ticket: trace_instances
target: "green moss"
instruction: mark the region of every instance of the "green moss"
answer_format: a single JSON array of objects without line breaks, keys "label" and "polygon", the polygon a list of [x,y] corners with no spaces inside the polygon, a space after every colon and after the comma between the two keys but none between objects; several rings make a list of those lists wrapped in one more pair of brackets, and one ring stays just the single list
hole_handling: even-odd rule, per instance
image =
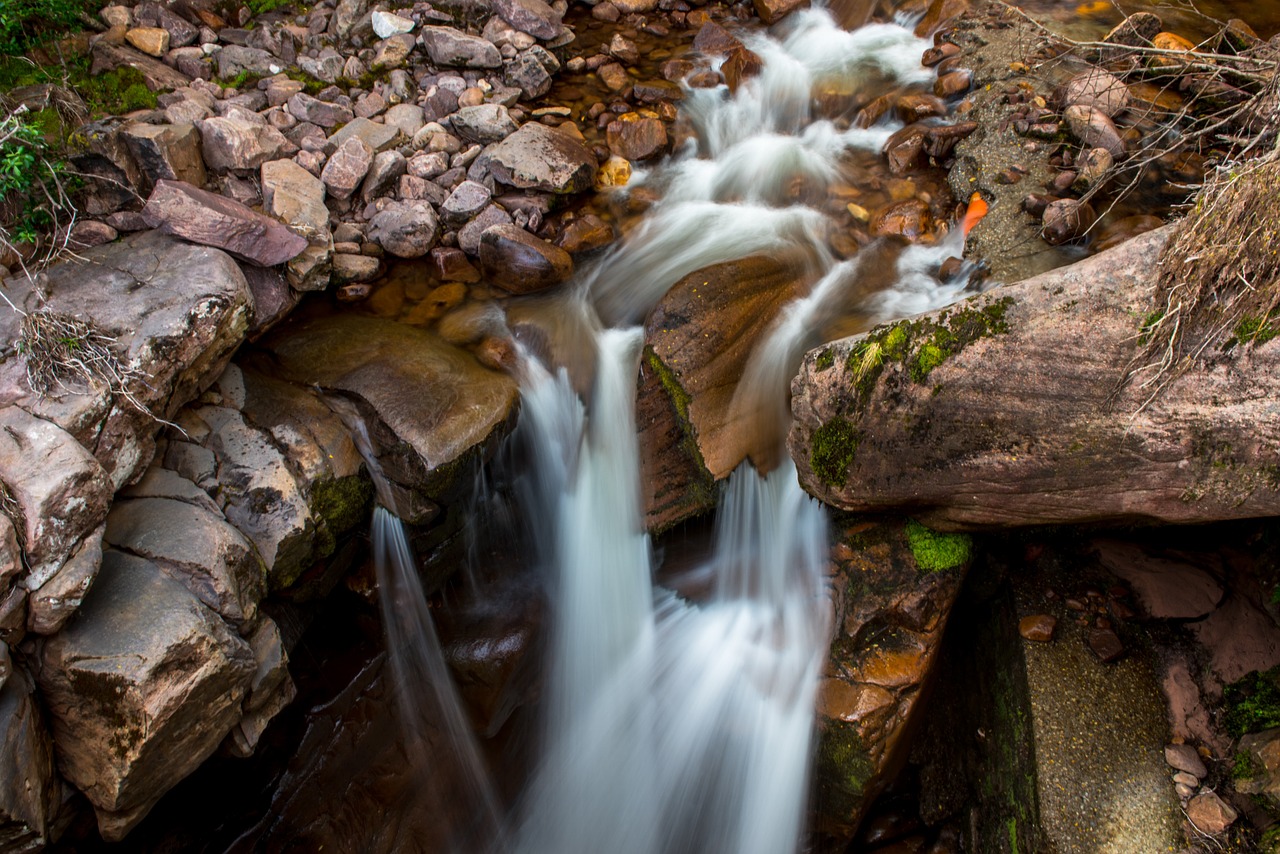
[{"label": "green moss", "polygon": [[1250,752],[1246,750],[1240,750],[1234,755],[1231,773],[1232,778],[1238,780],[1250,779],[1259,775],[1264,769],[1259,766]]},{"label": "green moss", "polygon": [[1225,724],[1234,737],[1280,726],[1280,666],[1264,672],[1253,671],[1227,687],[1224,693],[1226,708]]},{"label": "green moss", "polygon": [[889,328],[880,342],[884,356],[891,360],[900,359],[909,340],[909,334],[910,324],[906,322],[901,322]]},{"label": "green moss", "polygon": [[1011,854],[1019,854],[1017,826],[1017,818],[1010,818],[1007,823],[1007,828]]},{"label": "green moss", "polygon": [[1229,340],[1228,346],[1232,346],[1238,343],[1246,343],[1258,346],[1265,344],[1280,335],[1280,325],[1266,318],[1253,315],[1247,315],[1242,318],[1233,331],[1233,338]]},{"label": "green moss", "polygon": [[965,565],[970,561],[972,554],[972,539],[968,534],[936,532],[913,520],[908,520],[905,531],[912,553],[921,569],[930,572],[944,571]]},{"label": "green moss", "polygon": [[291,67],[285,73],[288,78],[305,84],[303,90],[306,94],[314,96],[330,85],[307,74],[297,68]]},{"label": "green moss", "polygon": [[911,377],[916,383],[923,383],[927,378],[930,372],[943,363],[948,355],[938,346],[932,343],[926,343],[920,349],[912,361],[909,369]]},{"label": "green moss", "polygon": [[651,346],[646,346],[644,352],[644,362],[658,379],[671,403],[681,434],[679,446],[683,452],[695,465],[698,475],[687,480],[680,496],[672,496],[665,493],[654,497],[660,500],[661,506],[682,505],[689,507],[713,507],[717,500],[715,480],[708,469],[697,441],[697,433],[690,419],[691,396],[683,386],[675,373],[657,354]]},{"label": "green moss", "polygon": [[1165,318],[1165,312],[1157,309],[1150,312],[1143,318],[1140,327],[1138,341],[1140,345],[1144,345],[1149,341],[1154,328]]},{"label": "green moss", "polygon": [[834,417],[813,432],[811,439],[810,462],[811,468],[823,482],[830,486],[837,487],[844,485],[860,441],[858,433],[850,422],[840,417]]},{"label": "green moss", "polygon": [[814,360],[815,369],[820,372],[830,369],[834,364],[835,359],[833,350],[829,347],[820,352]]},{"label": "green moss", "polygon": [[345,477],[322,480],[315,483],[312,488],[310,502],[313,513],[326,524],[333,535],[339,536],[350,531],[368,519],[374,494],[373,483],[368,479],[355,474]]},{"label": "green moss", "polygon": [[225,88],[233,88],[243,91],[247,86],[254,85],[261,79],[260,75],[255,74],[247,69],[243,69],[237,74],[230,78],[225,78],[218,81],[221,86]]},{"label": "green moss", "polygon": [[818,796],[823,814],[855,817],[861,810],[865,791],[875,772],[875,766],[854,725],[841,721],[825,721],[819,737],[817,755],[817,780]]}]

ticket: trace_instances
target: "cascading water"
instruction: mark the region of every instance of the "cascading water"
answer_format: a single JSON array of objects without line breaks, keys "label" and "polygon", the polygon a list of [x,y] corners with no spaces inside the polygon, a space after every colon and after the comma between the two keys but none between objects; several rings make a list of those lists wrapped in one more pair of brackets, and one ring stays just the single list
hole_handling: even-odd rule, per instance
[{"label": "cascading water", "polygon": [[[802,835],[817,684],[829,631],[822,581],[828,547],[825,511],[803,493],[782,444],[787,428],[787,385],[804,350],[820,341],[825,326],[853,309],[872,319],[933,308],[958,298],[964,283],[941,286],[926,270],[962,248],[959,232],[936,245],[889,252],[874,248],[839,262],[828,248],[831,220],[819,208],[797,203],[795,187],[822,187],[834,179],[848,150],[878,151],[896,125],[844,130],[812,113],[813,92],[825,85],[849,92],[874,80],[918,84],[932,77],[917,61],[926,44],[898,25],[873,25],[849,34],[837,28],[824,10],[797,12],[782,39],[754,37],[749,44],[765,61],[763,72],[729,97],[727,90],[691,90],[684,106],[696,136],[685,152],[636,180],[657,187],[662,199],[626,241],[578,280],[569,309],[596,337],[586,378],[523,357],[521,432],[533,469],[517,489],[545,575],[553,622],[544,698],[546,751],[504,833],[491,836],[490,849],[541,854],[576,852],[775,854],[795,850]],[[634,399],[643,333],[636,327],[680,277],[709,265],[761,252],[801,258],[816,280],[808,295],[790,304],[746,364],[732,404],[738,421],[767,437],[768,459],[740,464],[723,489],[709,569],[716,581],[709,601],[694,605],[653,584],[654,560],[643,522]],[[399,604],[386,614],[392,647],[410,639],[395,635]],[[397,549],[377,546],[395,567]],[[574,388],[591,388],[585,405]]]}]

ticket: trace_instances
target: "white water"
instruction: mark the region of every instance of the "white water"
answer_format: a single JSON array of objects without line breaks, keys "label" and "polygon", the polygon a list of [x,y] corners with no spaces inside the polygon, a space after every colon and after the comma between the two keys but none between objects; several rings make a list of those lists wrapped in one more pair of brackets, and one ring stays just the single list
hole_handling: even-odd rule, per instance
[{"label": "white water", "polygon": [[[827,84],[847,93],[874,80],[917,84],[931,77],[918,61],[927,44],[896,25],[874,25],[846,34],[821,9],[796,13],[781,40],[753,37],[750,46],[765,59],[765,69],[730,98],[726,90],[693,90],[683,106],[698,134],[695,145],[637,179],[659,188],[663,198],[627,240],[580,279],[572,312],[589,317],[583,328],[616,327],[595,333],[590,376],[575,376],[524,358],[520,430],[534,469],[516,487],[534,539],[529,550],[545,574],[552,624],[543,700],[545,746],[540,764],[493,850],[540,854],[757,854],[795,852],[802,836],[814,723],[814,701],[829,631],[822,579],[829,546],[823,508],[803,494],[782,444],[789,421],[786,388],[804,350],[820,342],[823,327],[853,309],[876,320],[931,309],[957,299],[964,283],[941,286],[929,271],[963,247],[958,231],[935,246],[866,253],[839,263],[827,248],[832,221],[821,210],[794,203],[790,189],[798,182],[824,186],[838,176],[841,156],[850,149],[878,150],[897,125],[843,131],[810,113],[812,92]],[[644,526],[634,401],[642,332],[636,327],[678,279],[705,266],[758,253],[803,258],[817,274],[809,294],[789,306],[747,362],[733,404],[742,420],[772,436],[777,452],[766,477],[744,462],[723,488],[709,570],[716,581],[711,599],[696,606],[653,584],[654,560]],[[400,617],[388,610],[389,643],[408,643],[390,627]],[[396,550],[378,547],[394,566]],[[585,405],[574,388],[591,388]]]}]

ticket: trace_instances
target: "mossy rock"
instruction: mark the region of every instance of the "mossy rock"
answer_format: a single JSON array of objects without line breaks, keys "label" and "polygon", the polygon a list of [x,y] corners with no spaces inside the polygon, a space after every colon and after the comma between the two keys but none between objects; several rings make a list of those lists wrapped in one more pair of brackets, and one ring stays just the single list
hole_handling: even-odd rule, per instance
[{"label": "mossy rock", "polygon": [[904,530],[913,555],[920,569],[929,572],[940,572],[968,566],[972,558],[973,548],[972,537],[968,534],[938,532],[928,528],[914,520],[909,520]]}]

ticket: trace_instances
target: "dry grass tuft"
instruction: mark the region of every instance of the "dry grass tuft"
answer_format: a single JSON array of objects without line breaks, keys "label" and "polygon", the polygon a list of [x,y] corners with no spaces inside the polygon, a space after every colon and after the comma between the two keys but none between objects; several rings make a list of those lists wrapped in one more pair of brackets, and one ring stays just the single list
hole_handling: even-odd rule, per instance
[{"label": "dry grass tuft", "polygon": [[84,393],[96,382],[104,383],[114,392],[132,398],[129,386],[139,378],[133,370],[122,363],[116,352],[117,340],[105,334],[91,323],[62,313],[42,309],[28,313],[23,321],[18,350],[25,357],[28,386],[37,394],[44,395],[54,391]]}]

